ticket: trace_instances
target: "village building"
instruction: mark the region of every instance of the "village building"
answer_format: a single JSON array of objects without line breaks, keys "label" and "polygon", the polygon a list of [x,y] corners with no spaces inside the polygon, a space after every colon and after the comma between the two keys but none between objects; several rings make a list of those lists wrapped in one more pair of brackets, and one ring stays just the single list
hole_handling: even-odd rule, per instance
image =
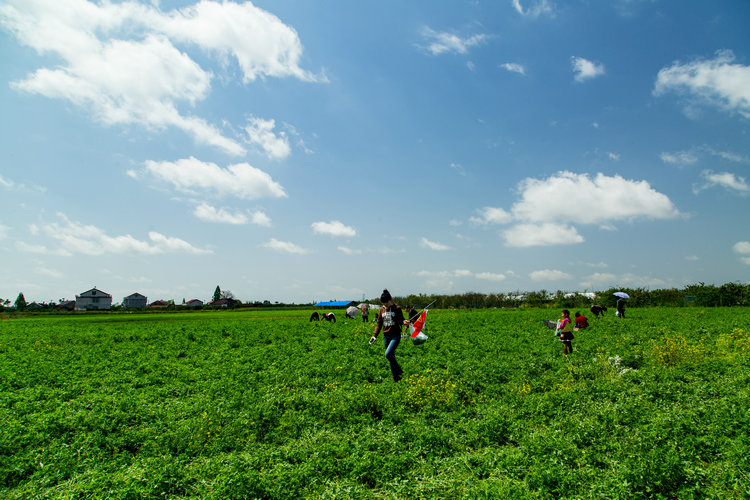
[{"label": "village building", "polygon": [[198,299],[193,299],[185,303],[185,306],[192,308],[201,308],[204,306],[204,302]]},{"label": "village building", "polygon": [[147,305],[147,297],[139,293],[135,293],[123,298],[122,306],[126,308],[145,308]]},{"label": "village building", "polygon": [[75,310],[111,310],[112,296],[109,294],[100,290],[95,287],[76,296],[75,305]]}]

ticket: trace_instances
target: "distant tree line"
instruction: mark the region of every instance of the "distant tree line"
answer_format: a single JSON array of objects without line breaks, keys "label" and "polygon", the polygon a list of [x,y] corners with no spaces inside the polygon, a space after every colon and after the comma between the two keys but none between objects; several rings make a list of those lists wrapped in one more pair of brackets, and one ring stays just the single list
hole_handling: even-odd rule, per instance
[{"label": "distant tree line", "polygon": [[644,288],[612,288],[602,291],[593,292],[593,298],[590,294],[564,292],[559,290],[553,293],[543,289],[539,291],[485,294],[472,292],[452,295],[424,294],[402,296],[395,299],[400,305],[411,305],[419,309],[435,301],[432,307],[441,309],[458,308],[499,308],[522,307],[542,307],[578,309],[586,309],[594,304],[611,307],[616,304],[615,292],[625,292],[631,297],[627,302],[628,307],[668,306],[673,307],[695,306],[710,307],[746,306],[750,304],[750,284],[729,283],[719,286],[701,283],[679,288],[649,290]]},{"label": "distant tree line", "polygon": [[[409,305],[420,309],[434,302],[431,307],[438,309],[502,308],[525,307],[531,308],[540,307],[578,309],[587,309],[594,304],[610,307],[614,306],[616,302],[615,292],[626,292],[630,297],[627,302],[628,307],[666,306],[671,307],[729,307],[750,305],[750,284],[727,283],[720,286],[708,285],[702,282],[679,289],[675,288],[650,290],[643,288],[614,288],[590,293],[566,292],[562,291],[550,292],[544,289],[538,291],[482,294],[475,292],[451,295],[431,294],[413,294],[395,297],[397,303],[404,306]],[[289,304],[264,300],[244,303],[234,298],[231,292],[222,290],[217,286],[214,295],[214,300],[225,299],[229,302],[224,307],[231,309],[248,308],[272,308],[309,307],[313,304]],[[32,310],[21,292],[11,306],[10,299],[0,299],[0,310],[13,310],[17,311]],[[35,304],[33,310],[41,312],[54,310],[57,305],[51,302]],[[184,309],[186,306],[176,306],[172,301],[167,310]],[[379,299],[369,299],[368,302],[379,304]],[[203,309],[216,309],[210,304],[206,304]],[[116,311],[123,308],[114,304],[112,310]]]}]

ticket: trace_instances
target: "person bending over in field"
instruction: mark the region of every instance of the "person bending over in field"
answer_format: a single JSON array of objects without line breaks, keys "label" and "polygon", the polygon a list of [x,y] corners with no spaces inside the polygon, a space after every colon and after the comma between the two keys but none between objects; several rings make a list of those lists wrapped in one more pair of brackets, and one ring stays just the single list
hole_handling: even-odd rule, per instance
[{"label": "person bending over in field", "polygon": [[318,321],[320,320],[319,313],[316,311],[312,313],[309,321],[311,322],[314,321]]},{"label": "person bending over in field", "polygon": [[563,353],[567,356],[568,354],[573,352],[572,341],[574,339],[572,323],[570,317],[570,312],[566,309],[561,312],[560,331],[560,340],[563,344]]},{"label": "person bending over in field", "polygon": [[590,309],[590,310],[594,316],[598,319],[601,314],[602,318],[604,316],[604,312],[607,311],[607,307],[605,306],[596,305],[592,305]]},{"label": "person bending over in field", "polygon": [[335,324],[336,322],[335,314],[332,312],[328,313],[325,313],[323,314],[321,319],[323,319],[332,323]]},{"label": "person bending over in field", "polygon": [[381,302],[383,305],[378,312],[377,319],[376,328],[370,340],[370,345],[374,342],[381,331],[383,332],[385,349],[385,358],[389,361],[392,377],[396,383],[403,377],[403,371],[396,359],[395,352],[400,342],[403,325],[408,324],[408,320],[405,319],[401,308],[393,302],[391,294],[386,288],[381,295]]}]

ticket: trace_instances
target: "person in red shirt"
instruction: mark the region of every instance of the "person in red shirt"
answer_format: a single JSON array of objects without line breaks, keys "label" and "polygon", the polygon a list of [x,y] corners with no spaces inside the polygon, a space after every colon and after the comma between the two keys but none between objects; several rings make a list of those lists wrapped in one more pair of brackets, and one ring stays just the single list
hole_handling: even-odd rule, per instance
[{"label": "person in red shirt", "polygon": [[580,312],[577,312],[573,315],[575,315],[575,325],[574,329],[577,330],[584,329],[588,327],[589,325],[586,317],[581,314]]}]

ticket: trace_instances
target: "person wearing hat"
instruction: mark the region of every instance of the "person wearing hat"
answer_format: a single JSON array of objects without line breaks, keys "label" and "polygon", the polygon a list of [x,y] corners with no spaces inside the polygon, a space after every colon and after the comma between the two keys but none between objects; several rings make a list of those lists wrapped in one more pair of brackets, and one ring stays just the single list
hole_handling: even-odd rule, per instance
[{"label": "person wearing hat", "polygon": [[405,319],[401,308],[393,302],[391,294],[386,288],[380,296],[382,305],[378,313],[377,318],[376,328],[373,335],[370,340],[370,345],[374,342],[381,331],[383,332],[385,349],[385,358],[389,361],[391,371],[394,381],[398,381],[402,378],[403,372],[395,357],[395,352],[401,339],[402,326],[409,323]]}]

